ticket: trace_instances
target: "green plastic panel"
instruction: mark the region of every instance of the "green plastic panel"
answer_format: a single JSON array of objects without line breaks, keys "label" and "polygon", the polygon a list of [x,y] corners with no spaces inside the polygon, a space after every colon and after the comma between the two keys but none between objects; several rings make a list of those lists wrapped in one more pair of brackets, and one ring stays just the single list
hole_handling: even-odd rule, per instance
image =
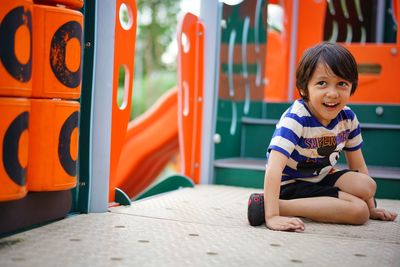
[{"label": "green plastic panel", "polygon": [[400,199],[400,182],[399,180],[379,179],[374,179],[377,183],[377,187],[376,198],[395,199]]},{"label": "green plastic panel", "polygon": [[[256,75],[257,71],[257,65],[255,64],[247,64],[247,70],[248,74],[251,74]],[[242,64],[234,64],[232,65],[233,69],[232,69],[234,74],[242,74],[243,70],[243,68]],[[222,70],[223,73],[228,74],[228,70],[229,66],[228,64],[221,64]]]},{"label": "green plastic panel", "polygon": [[79,150],[78,163],[79,169],[78,178],[79,176],[77,199],[74,204],[74,211],[84,212],[88,212],[89,208],[90,176],[89,172],[90,166],[90,146],[91,116],[93,75],[94,55],[95,25],[96,1],[90,0],[86,0],[84,6],[84,46],[83,55],[82,78],[82,82],[81,97],[80,101],[81,105],[80,115]]},{"label": "green plastic panel", "polygon": [[259,188],[263,188],[264,178],[264,172],[255,170],[236,169],[226,168],[222,168],[216,167],[214,174],[214,183],[220,185],[224,185],[244,187]]},{"label": "green plastic panel", "polygon": [[164,193],[179,189],[179,188],[188,187],[194,187],[194,185],[191,179],[185,176],[181,175],[172,175],[151,186],[147,189],[141,194],[135,198],[134,199],[134,200],[138,200],[153,196],[155,195]]},{"label": "green plastic panel", "polygon": [[400,159],[399,155],[400,149],[400,130],[393,130],[371,129],[363,129],[362,132],[363,139],[364,141],[362,149],[367,165],[389,166],[394,167],[400,167]]},{"label": "green plastic panel", "polygon": [[[367,128],[362,130],[362,134],[364,142],[362,149],[367,165],[398,167],[400,166],[400,157],[398,156],[400,149],[400,144],[399,140],[400,136],[400,130],[378,129],[373,129]],[[275,124],[266,125],[254,124],[244,124],[242,131],[245,135],[242,140],[243,141],[241,157],[247,157],[264,158],[266,153],[266,149],[269,143],[275,128]],[[339,163],[345,163],[344,156],[341,156]]]},{"label": "green plastic panel", "polygon": [[119,203],[121,205],[129,206],[131,205],[131,201],[129,197],[124,191],[119,188],[116,188],[115,191],[115,202]]},{"label": "green plastic panel", "polygon": [[230,133],[231,123],[232,122],[221,119],[218,119],[217,122],[216,133],[221,136],[221,141],[215,145],[215,159],[219,159],[229,157],[240,157],[241,134],[241,128],[239,123],[236,124],[237,132],[233,135]]},{"label": "green plastic panel", "polygon": [[265,125],[247,124],[243,124],[243,128],[242,130],[244,135],[242,140],[243,144],[241,147],[242,148],[241,153],[241,157],[260,158],[266,158],[266,154],[268,146],[275,130],[275,125]]},{"label": "green plastic panel", "polygon": [[[255,118],[262,118],[262,115],[263,103],[258,101],[251,101],[249,106],[249,110],[247,114],[244,114],[244,103],[242,102],[235,102],[236,104],[236,109],[238,120],[239,121],[243,116]],[[221,118],[226,119],[230,121],[232,118],[233,109],[231,100],[225,100],[219,99],[218,102],[217,113],[218,118]]]},{"label": "green plastic panel", "polygon": [[[231,135],[232,119],[233,109],[232,105],[232,101],[224,100],[218,100],[218,112],[216,129],[216,133],[220,135],[221,139],[221,143],[215,144],[215,159],[230,157],[240,157],[241,137],[242,124],[241,119],[244,115],[244,102],[235,102],[236,108],[236,121],[235,132]],[[250,102],[249,113],[245,116],[249,116],[257,118],[261,118],[262,110],[262,102]]]},{"label": "green plastic panel", "polygon": [[[236,34],[235,43],[241,44],[242,39],[243,27],[246,14],[250,14],[250,16],[255,16],[253,11],[249,11],[249,6],[251,9],[254,5],[254,3],[248,3],[251,1],[244,1],[236,5],[231,5],[223,4],[223,20],[225,21],[221,35],[222,43],[228,42],[231,32],[235,30]],[[250,43],[266,43],[266,36],[267,38],[266,29],[266,1],[262,0],[260,5],[259,14],[257,14],[259,28],[257,30],[259,31],[256,35],[256,28],[253,26],[257,23],[253,21],[249,25],[247,37],[247,42]],[[258,40],[255,39],[257,35]]]},{"label": "green plastic panel", "polygon": [[[394,124],[400,124],[400,105],[376,105],[354,104],[349,104],[349,107],[356,113],[358,118],[360,122],[365,123],[371,123]],[[263,115],[264,118],[273,119],[279,119],[284,111],[290,106],[290,103],[284,102],[277,103],[264,103],[264,108],[265,112]]]}]

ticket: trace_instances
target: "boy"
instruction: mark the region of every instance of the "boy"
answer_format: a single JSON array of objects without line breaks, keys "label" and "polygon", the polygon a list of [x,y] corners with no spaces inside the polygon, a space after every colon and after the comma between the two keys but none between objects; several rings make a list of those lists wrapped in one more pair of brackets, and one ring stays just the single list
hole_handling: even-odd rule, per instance
[{"label": "boy", "polygon": [[[251,225],[260,225],[265,221],[268,228],[274,230],[304,231],[305,227],[303,221],[295,217],[304,217],[320,222],[341,223],[359,225],[364,224],[370,218],[391,221],[395,220],[397,213],[376,208],[374,197],[377,185],[369,175],[361,150],[362,142],[359,123],[353,111],[346,106],[350,97],[356,90],[358,81],[357,65],[353,56],[348,50],[336,43],[321,43],[305,51],[296,72],[296,84],[302,99],[296,100],[282,116],[277,126],[268,149],[268,163],[266,168],[264,184],[264,194],[252,194],[249,201],[248,219]],[[342,150],[344,150],[349,169],[337,171],[334,167]]]}]

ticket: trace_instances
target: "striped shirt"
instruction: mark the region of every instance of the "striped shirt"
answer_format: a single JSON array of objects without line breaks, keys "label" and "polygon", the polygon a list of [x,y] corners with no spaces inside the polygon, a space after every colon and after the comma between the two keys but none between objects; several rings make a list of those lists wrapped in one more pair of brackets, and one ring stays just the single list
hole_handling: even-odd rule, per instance
[{"label": "striped shirt", "polygon": [[320,182],[328,173],[332,171],[337,161],[342,150],[353,151],[359,149],[362,145],[362,140],[359,123],[355,114],[348,106],[344,107],[334,119],[325,127],[313,116],[306,106],[303,100],[296,100],[284,113],[276,126],[276,129],[269,145],[267,158],[271,150],[279,151],[288,157],[288,161],[283,171],[281,182],[282,185],[292,182],[296,179],[312,182]]}]

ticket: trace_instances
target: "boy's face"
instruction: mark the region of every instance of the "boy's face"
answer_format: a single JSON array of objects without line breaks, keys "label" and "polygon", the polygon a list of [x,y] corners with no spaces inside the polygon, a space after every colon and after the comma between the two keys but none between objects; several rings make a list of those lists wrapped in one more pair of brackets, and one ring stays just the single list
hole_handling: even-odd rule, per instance
[{"label": "boy's face", "polygon": [[335,75],[331,69],[326,64],[319,62],[308,84],[308,93],[309,99],[306,103],[308,107],[316,118],[326,127],[338,114],[348,102],[350,95],[352,86],[351,82],[343,79]]}]

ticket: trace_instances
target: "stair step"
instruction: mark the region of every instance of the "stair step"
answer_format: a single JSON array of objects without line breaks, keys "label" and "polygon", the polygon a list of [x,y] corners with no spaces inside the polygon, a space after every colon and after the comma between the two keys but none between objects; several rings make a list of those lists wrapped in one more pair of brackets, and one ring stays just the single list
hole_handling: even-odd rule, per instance
[{"label": "stair step", "polygon": [[[348,105],[357,115],[360,122],[367,123],[373,123],[396,124],[400,124],[400,105],[386,104],[373,104],[369,105],[363,104],[357,104],[353,103]],[[264,118],[273,119],[279,119],[283,113],[291,104],[287,102],[283,102],[279,103],[264,103],[263,112],[264,110]]]},{"label": "stair step", "polygon": [[[223,168],[244,169],[263,171],[265,170],[266,160],[257,158],[227,158],[225,159],[221,159],[214,162],[215,167]],[[400,180],[400,168],[393,167],[373,166],[368,166],[369,173],[371,177],[375,177],[379,179],[391,179]],[[339,169],[346,169],[348,165],[338,164],[335,166]]]},{"label": "stair step", "polygon": [[[360,123],[361,128],[364,129],[375,129],[394,130],[400,130],[400,125],[396,124],[372,123]],[[278,122],[280,120],[274,119],[261,119],[257,118],[243,117],[242,120],[243,124],[264,125],[273,125],[275,126]]]},{"label": "stair step", "polygon": [[[266,160],[258,158],[225,158],[225,159],[214,160],[214,178],[215,184],[256,188],[263,189],[264,175]],[[377,188],[376,197],[380,198],[395,199],[400,199],[400,168],[396,167],[368,166],[370,175],[374,178],[377,183]],[[337,168],[346,168],[346,165],[337,164]]]}]

